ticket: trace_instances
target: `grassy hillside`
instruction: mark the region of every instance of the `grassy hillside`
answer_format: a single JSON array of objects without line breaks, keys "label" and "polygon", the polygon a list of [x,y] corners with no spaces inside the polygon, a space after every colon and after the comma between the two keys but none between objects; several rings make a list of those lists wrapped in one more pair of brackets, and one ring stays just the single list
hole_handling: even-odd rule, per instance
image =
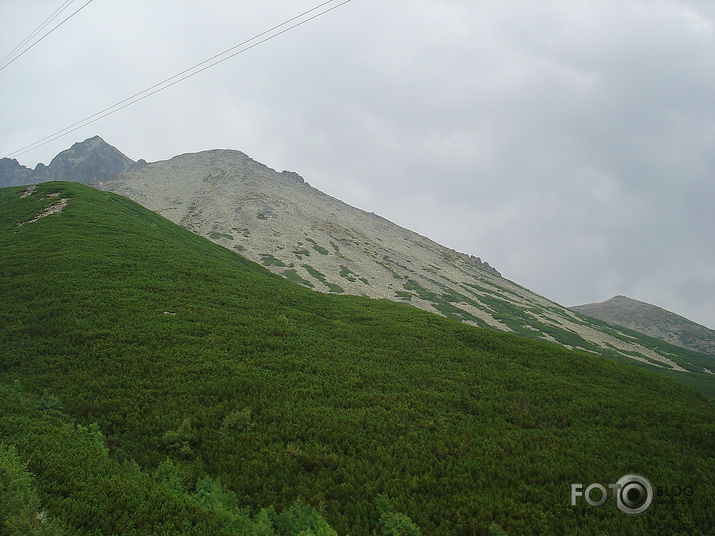
[{"label": "grassy hillside", "polygon": [[[0,189],[0,466],[22,486],[0,490],[0,501],[23,488],[34,506],[18,515],[37,530],[68,534],[299,534],[416,534],[416,525],[425,535],[480,534],[594,534],[709,534],[713,525],[715,412],[711,401],[689,388],[647,370],[486,329],[480,329],[388,301],[319,294],[293,284],[123,198],[76,184],[46,183],[24,199],[19,188]],[[692,486],[693,495],[668,502],[662,497],[643,515],[625,516],[610,502],[598,508],[570,504],[570,483],[610,483],[630,472],[644,474],[657,486]],[[19,226],[59,200],[53,193],[69,200],[62,212]],[[32,511],[42,509],[49,522],[32,521]]]}]

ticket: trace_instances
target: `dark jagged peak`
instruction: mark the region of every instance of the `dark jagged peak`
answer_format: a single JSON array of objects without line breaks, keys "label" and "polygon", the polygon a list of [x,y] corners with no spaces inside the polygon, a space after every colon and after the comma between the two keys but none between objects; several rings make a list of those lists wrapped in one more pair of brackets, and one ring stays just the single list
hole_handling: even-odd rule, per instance
[{"label": "dark jagged peak", "polygon": [[17,186],[27,184],[32,173],[32,170],[18,163],[17,159],[3,158],[0,161],[0,187]]},{"label": "dark jagged peak", "polygon": [[84,183],[100,182],[114,179],[120,173],[129,169],[136,163],[98,136],[94,136],[83,141],[73,144],[70,149],[63,151],[53,158],[48,167],[39,164],[33,173],[33,178],[38,182],[45,180],[66,180]]}]

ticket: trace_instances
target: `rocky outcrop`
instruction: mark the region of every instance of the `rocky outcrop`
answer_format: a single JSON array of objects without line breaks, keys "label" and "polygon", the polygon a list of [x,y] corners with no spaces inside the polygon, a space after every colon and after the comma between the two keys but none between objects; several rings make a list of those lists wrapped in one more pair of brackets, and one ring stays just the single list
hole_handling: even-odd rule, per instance
[{"label": "rocky outcrop", "polygon": [[292,180],[300,184],[306,183],[303,177],[297,173],[292,171],[285,170],[281,172],[281,175]]}]

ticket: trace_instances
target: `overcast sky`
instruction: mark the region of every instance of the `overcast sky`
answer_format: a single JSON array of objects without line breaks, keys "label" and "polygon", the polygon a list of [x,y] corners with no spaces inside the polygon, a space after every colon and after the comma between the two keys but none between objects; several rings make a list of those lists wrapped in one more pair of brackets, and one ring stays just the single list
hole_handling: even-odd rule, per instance
[{"label": "overcast sky", "polygon": [[[353,205],[374,212],[452,248],[482,257],[511,279],[566,306],[598,301],[620,294],[654,303],[715,329],[715,3],[708,1],[603,1],[355,0],[335,11],[97,123],[18,159],[32,168],[75,142],[97,134],[132,158],[152,161],[211,148],[236,148],[273,168],[296,170],[314,186]],[[0,152],[5,155],[120,100],[316,4],[319,0],[222,1],[96,0],[0,75]],[[63,2],[58,0],[1,0],[1,58]],[[86,0],[75,0],[73,10]]]}]

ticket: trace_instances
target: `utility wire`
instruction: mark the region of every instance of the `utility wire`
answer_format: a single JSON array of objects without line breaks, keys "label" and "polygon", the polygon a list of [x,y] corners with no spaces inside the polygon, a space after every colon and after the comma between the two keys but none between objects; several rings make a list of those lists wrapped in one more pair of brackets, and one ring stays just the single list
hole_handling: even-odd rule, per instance
[{"label": "utility wire", "polygon": [[27,149],[47,140],[50,142],[57,138],[60,134],[73,132],[73,127],[80,125],[111,110],[171,81],[176,79],[187,73],[220,57],[269,33],[329,4],[336,0],[328,0],[287,20],[264,31],[213,56],[182,71],[151,86],[124,99],[108,107],[47,136],[33,143],[19,149],[12,154],[17,154]]},{"label": "utility wire", "polygon": [[70,4],[75,0],[65,0],[62,5],[58,8],[48,17],[34,30],[27,36],[4,58],[0,62],[0,66],[4,65],[10,58],[28,42],[33,38],[53,20]]},{"label": "utility wire", "polygon": [[94,0],[88,0],[88,1],[59,23],[41,37],[26,48],[22,52],[18,54],[11,60],[6,63],[0,68],[0,72],[5,69],[10,65],[51,34],[85,7],[90,4]]},{"label": "utility wire", "polygon": [[[329,0],[314,7],[250,38],[184,70],[106,108],[35,142],[10,153],[8,157],[16,157],[36,149],[102,119],[168,88],[247,51],[334,10],[350,2],[352,0],[345,0],[266,37],[260,38],[309,14],[335,1]],[[257,41],[249,46],[244,46],[253,41]],[[230,55],[224,56],[231,51]]]}]

